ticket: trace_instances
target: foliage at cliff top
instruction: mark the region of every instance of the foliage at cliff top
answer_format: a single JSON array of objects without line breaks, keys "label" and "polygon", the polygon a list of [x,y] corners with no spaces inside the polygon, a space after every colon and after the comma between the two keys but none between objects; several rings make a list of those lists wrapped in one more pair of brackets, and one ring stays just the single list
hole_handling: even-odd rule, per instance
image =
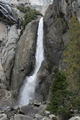
[{"label": "foliage at cliff top", "polygon": [[38,15],[42,16],[42,14],[38,11],[34,9],[32,9],[28,6],[26,7],[20,6],[16,7],[22,12],[25,13],[24,18],[23,27],[24,29],[26,25],[33,20],[37,18],[37,14]]},{"label": "foliage at cliff top", "polygon": [[29,6],[25,7],[21,6],[17,6],[18,9],[23,13],[29,12],[31,9]]}]

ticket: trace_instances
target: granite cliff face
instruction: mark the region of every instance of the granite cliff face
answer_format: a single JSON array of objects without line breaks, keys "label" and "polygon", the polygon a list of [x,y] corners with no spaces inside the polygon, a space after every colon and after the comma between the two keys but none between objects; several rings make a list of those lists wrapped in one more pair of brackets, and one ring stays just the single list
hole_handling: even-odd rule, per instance
[{"label": "granite cliff face", "polygon": [[[4,109],[9,105],[14,105],[15,102],[16,104],[16,95],[18,95],[21,86],[26,75],[28,75],[32,74],[32,70],[34,69],[35,63],[35,54],[36,42],[38,23],[39,19],[33,21],[29,23],[26,27],[24,31],[23,32],[21,21],[19,20],[23,20],[23,18],[24,14],[19,11],[16,7],[18,5],[22,4],[22,0],[16,1],[18,0],[11,0],[12,5],[13,5],[15,16],[17,18],[18,22],[16,22],[12,23],[3,13],[1,10],[2,18],[0,22],[0,108]],[[47,101],[49,98],[49,89],[51,84],[51,80],[54,78],[54,74],[53,70],[56,65],[59,69],[63,69],[66,67],[65,66],[62,61],[62,56],[65,44],[66,44],[68,36],[67,29],[68,31],[68,25],[72,16],[76,16],[79,22],[80,20],[80,0],[54,0],[52,4],[49,6],[45,14],[44,19],[44,51],[45,59],[42,63],[41,67],[38,73],[37,88],[36,86],[35,96],[35,100],[40,101],[40,102]],[[29,120],[35,119],[32,117],[32,113],[31,112],[31,116],[25,116],[21,114],[29,115],[28,114],[28,110],[25,114],[25,107],[19,108],[21,107],[15,108],[9,108],[5,110],[4,111],[4,115],[2,110],[0,113],[2,116],[2,120],[11,119],[9,120],[26,119],[31,119]],[[40,108],[42,111],[40,104],[35,104],[34,106],[30,106],[26,109],[31,110],[35,113],[35,111],[37,111],[36,113],[40,115],[39,111],[35,110],[35,105],[40,106],[39,110]],[[36,120],[40,119],[43,120],[43,116],[40,116],[36,117],[37,115],[35,117]],[[50,120],[52,119],[48,116],[44,119]],[[23,1],[26,7],[27,3],[28,5],[28,0],[26,4],[25,2],[27,1]],[[6,17],[7,21],[4,20],[4,17]],[[55,119],[60,120],[60,117]],[[8,23],[11,22],[11,24]],[[17,113],[18,115],[15,114]]]},{"label": "granite cliff face", "polygon": [[[10,14],[11,11],[10,11],[10,6],[9,7],[7,3],[0,2],[0,6],[2,7],[0,8],[0,19],[2,20],[0,21],[0,52],[2,53],[0,54],[0,62],[1,62],[1,66],[3,66],[3,68],[2,68],[3,70],[2,71],[3,71],[2,76],[4,74],[4,77],[3,78],[1,77],[0,79],[1,79],[2,82],[4,81],[4,82],[8,82],[6,80],[9,80],[10,77],[10,72],[11,72],[12,64],[13,63],[14,54],[15,54],[15,48],[16,48],[16,44],[20,34],[19,34],[19,29],[17,29],[17,24],[16,23],[17,21],[15,22],[15,20],[17,20],[17,19],[15,19],[15,18],[18,18],[15,16],[15,18],[13,16],[12,14]],[[13,20],[12,19],[15,19],[13,23]],[[11,19],[12,16],[12,19]],[[7,79],[5,80],[5,79]],[[12,9],[11,9],[12,10]],[[15,13],[15,12],[14,13]],[[10,25],[9,25],[10,24]],[[9,83],[9,82],[8,83]]]},{"label": "granite cliff face", "polygon": [[[17,23],[9,25],[9,22],[4,22],[2,21],[4,20],[0,21],[0,81],[1,91],[3,88],[6,89],[6,86],[10,86],[12,91],[14,91],[14,94],[18,93],[19,89],[22,84],[25,77],[27,75],[31,74],[35,64],[35,54],[36,40],[37,34],[38,20],[33,21],[27,25],[23,33],[21,35],[22,27],[19,20]],[[52,5],[49,6],[45,14],[44,19],[44,48],[45,60],[44,60],[38,73],[38,81],[36,89],[35,98],[36,99],[39,101],[44,101],[48,99],[49,95],[49,90],[52,78],[54,77],[54,74],[52,70],[53,69],[55,65],[56,66],[61,69],[64,67],[61,61],[62,55],[64,48],[65,43],[66,45],[66,41],[68,36],[67,32],[68,26],[71,16],[75,15],[78,20],[80,21],[80,0],[54,0]],[[19,0],[19,2],[15,0],[10,2],[14,5],[13,6],[16,13],[17,11],[17,15],[15,14],[16,17],[18,14],[18,20],[22,19],[24,15],[18,10],[17,10],[15,6],[20,4],[21,1]],[[25,4],[25,0],[24,0],[24,4]]]},{"label": "granite cliff face", "polygon": [[[32,71],[34,67],[35,61],[35,57],[34,59],[35,54],[37,31],[38,24],[38,20],[36,20],[30,23],[26,28],[22,34],[21,36],[22,27],[21,24],[20,24],[23,19],[24,14],[23,14],[16,8],[20,3],[17,4],[18,1],[15,1],[16,3],[13,2],[12,0],[10,5],[9,1],[0,1],[0,36],[0,89],[1,87],[0,92],[1,100],[0,104],[2,107],[4,101],[10,101],[6,98],[9,97],[9,98],[13,96],[6,96],[7,91],[4,89],[9,89],[9,85],[13,91],[17,93],[18,92],[20,87],[23,82],[24,79],[26,75],[29,75]],[[12,2],[15,3],[13,4],[12,3]],[[13,11],[11,10],[14,9]],[[14,12],[14,17],[13,15]],[[14,23],[13,21],[14,18]],[[8,105],[7,102],[6,104]],[[25,0],[24,2],[26,2]]]},{"label": "granite cliff face", "polygon": [[46,13],[44,17],[44,42],[45,56],[48,61],[49,71],[51,71],[52,67],[56,65],[59,67],[62,53],[64,46],[66,43],[67,38],[68,34],[67,36],[68,25],[70,21],[70,19],[73,15],[74,16],[79,20],[80,14],[79,16],[80,11],[79,7],[80,1],[78,0],[74,1],[76,0],[54,0],[52,5],[50,5],[46,12]]},{"label": "granite cliff face", "polygon": [[[6,104],[7,106],[9,101],[13,102],[12,101],[11,99],[7,99],[7,97],[9,98],[12,97],[12,91],[11,93],[10,87],[13,90],[17,91],[15,92],[17,93],[22,82],[26,75],[30,73],[34,66],[35,61],[34,57],[35,53],[36,40],[37,32],[38,20],[31,22],[25,29],[23,33],[22,25],[21,21],[23,21],[23,18],[24,14],[19,11],[15,6],[12,7],[10,3],[10,6],[6,5],[10,2],[6,3],[5,2],[1,2],[1,7],[0,9],[3,15],[1,16],[0,17],[1,18],[0,25],[0,94],[1,98],[0,105],[1,107],[3,105],[5,100],[8,102]],[[8,11],[8,7],[12,10],[13,9],[15,10],[13,10],[15,17],[16,19],[17,17],[17,22],[12,23],[11,19],[8,19],[9,15],[11,17],[10,11]],[[9,97],[7,93],[9,92],[6,89],[10,90],[10,95]],[[8,17],[6,17],[7,13],[6,12],[8,12]],[[3,14],[4,10],[5,9],[5,14]],[[3,7],[3,3],[4,5],[5,8],[4,9]],[[7,18],[7,22],[6,20]],[[6,93],[7,95],[6,97]]]}]

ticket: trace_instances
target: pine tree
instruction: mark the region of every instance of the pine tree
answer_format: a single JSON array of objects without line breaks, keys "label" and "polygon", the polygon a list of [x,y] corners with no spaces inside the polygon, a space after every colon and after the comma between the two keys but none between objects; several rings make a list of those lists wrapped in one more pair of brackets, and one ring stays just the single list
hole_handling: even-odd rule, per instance
[{"label": "pine tree", "polygon": [[62,71],[58,71],[55,73],[55,77],[52,82],[51,89],[50,88],[51,92],[51,98],[50,102],[47,107],[47,109],[51,111],[51,112],[56,114],[60,114],[64,113],[67,109],[67,106],[66,108],[68,101],[67,103],[67,99],[69,99],[69,93],[67,89],[68,85],[66,81],[66,77],[64,73]]}]

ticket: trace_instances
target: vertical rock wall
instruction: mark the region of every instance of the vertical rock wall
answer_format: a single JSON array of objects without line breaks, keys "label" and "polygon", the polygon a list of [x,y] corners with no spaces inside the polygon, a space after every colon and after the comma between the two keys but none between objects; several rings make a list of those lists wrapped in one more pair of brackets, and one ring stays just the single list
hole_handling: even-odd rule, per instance
[{"label": "vertical rock wall", "polygon": [[68,31],[68,26],[70,19],[73,15],[80,21],[80,13],[79,15],[80,7],[79,9],[80,4],[80,0],[54,0],[52,5],[49,6],[45,14],[44,19],[44,47],[45,61],[44,61],[38,74],[38,85],[36,91],[36,99],[40,100],[46,100],[48,98],[50,85],[52,80],[54,76],[53,70],[56,65],[59,69],[62,69],[66,66],[61,62],[63,50],[67,40],[68,40],[68,36],[67,29]]},{"label": "vertical rock wall", "polygon": [[19,37],[18,31],[16,27],[16,25],[8,26],[10,25],[5,25],[5,24],[1,22],[0,25],[0,30],[1,30],[0,34],[0,38],[1,46],[0,45],[1,55],[0,53],[1,57],[1,64],[3,67],[4,72],[3,70],[4,77],[4,79],[5,77],[8,82],[7,83],[9,84],[10,75],[12,66],[13,64],[13,60],[15,52],[16,44]]}]

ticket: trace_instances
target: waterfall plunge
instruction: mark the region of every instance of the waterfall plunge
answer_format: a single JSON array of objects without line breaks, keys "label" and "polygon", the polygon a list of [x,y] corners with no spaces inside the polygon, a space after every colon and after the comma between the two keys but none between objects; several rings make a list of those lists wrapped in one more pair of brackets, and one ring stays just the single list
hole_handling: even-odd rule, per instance
[{"label": "waterfall plunge", "polygon": [[39,22],[38,30],[37,43],[36,53],[35,57],[36,59],[36,63],[34,72],[32,76],[26,77],[24,84],[21,89],[20,97],[19,104],[21,105],[25,105],[29,104],[29,100],[32,99],[33,99],[36,85],[37,73],[39,71],[41,64],[44,59],[44,55],[43,44],[43,18],[41,18]]}]

